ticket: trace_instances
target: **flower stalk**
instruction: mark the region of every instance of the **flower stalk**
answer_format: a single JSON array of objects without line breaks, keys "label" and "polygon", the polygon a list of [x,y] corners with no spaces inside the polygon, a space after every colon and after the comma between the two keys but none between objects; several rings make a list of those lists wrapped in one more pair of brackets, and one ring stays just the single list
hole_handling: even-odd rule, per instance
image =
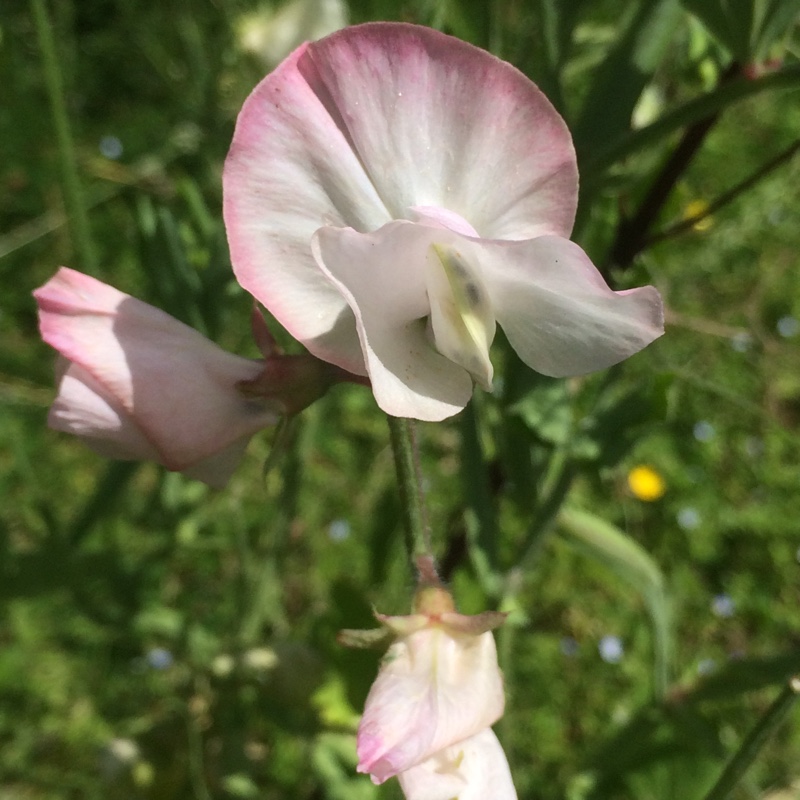
[{"label": "flower stalk", "polygon": [[705,800],[725,800],[736,787],[746,771],[755,760],[770,737],[787,715],[800,695],[800,674],[792,677],[743,741],[739,749],[729,761],[719,779],[706,796]]},{"label": "flower stalk", "polygon": [[97,264],[95,251],[83,197],[83,193],[76,162],[74,142],[69,121],[62,78],[58,60],[51,22],[45,4],[45,0],[31,0],[30,4],[39,46],[58,148],[64,202],[66,206],[71,240],[84,269],[91,272]]},{"label": "flower stalk", "polygon": [[406,418],[400,418],[387,415],[398,483],[401,504],[403,508],[403,521],[405,532],[406,545],[413,570],[419,571],[423,582],[428,582],[422,574],[421,564],[431,565],[434,561],[429,524],[425,502],[414,421]]}]

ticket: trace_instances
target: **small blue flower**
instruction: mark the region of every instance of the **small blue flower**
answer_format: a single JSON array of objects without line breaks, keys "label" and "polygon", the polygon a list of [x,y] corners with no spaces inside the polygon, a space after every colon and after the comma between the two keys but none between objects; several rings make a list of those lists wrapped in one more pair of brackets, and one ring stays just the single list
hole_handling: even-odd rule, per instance
[{"label": "small blue flower", "polygon": [[679,526],[686,530],[695,530],[701,523],[701,517],[697,509],[690,507],[685,507],[680,509],[676,517]]},{"label": "small blue flower", "polygon": [[709,421],[701,420],[694,425],[693,432],[695,439],[701,442],[707,442],[714,438],[715,434],[715,428]]},{"label": "small blue flower", "polygon": [[717,670],[718,665],[716,660],[711,658],[704,658],[698,664],[697,669],[698,675],[705,676],[711,674]]},{"label": "small blue flower", "polygon": [[168,650],[160,647],[150,649],[146,656],[146,660],[149,666],[154,669],[161,670],[167,669],[173,664],[174,660],[172,653]]},{"label": "small blue flower", "polygon": [[348,538],[350,534],[350,523],[344,519],[336,519],[329,524],[328,534],[330,539],[336,542],[342,541]]},{"label": "small blue flower", "polygon": [[110,135],[102,137],[99,143],[99,149],[101,154],[106,158],[113,160],[119,159],[123,153],[123,146],[121,141],[118,137]]},{"label": "small blue flower", "polygon": [[733,350],[740,353],[744,353],[751,349],[753,342],[753,335],[745,331],[740,331],[731,338],[730,343]]},{"label": "small blue flower", "polygon": [[614,664],[618,663],[622,660],[624,653],[624,647],[620,638],[614,635],[606,635],[600,640],[598,648],[600,656],[605,662]]},{"label": "small blue flower", "polygon": [[732,617],[735,612],[735,601],[728,595],[723,593],[714,596],[712,600],[711,607],[714,614],[719,617],[726,618]]},{"label": "small blue flower", "polygon": [[800,331],[800,322],[793,316],[788,315],[780,318],[776,324],[776,328],[780,336],[784,338],[794,338]]}]

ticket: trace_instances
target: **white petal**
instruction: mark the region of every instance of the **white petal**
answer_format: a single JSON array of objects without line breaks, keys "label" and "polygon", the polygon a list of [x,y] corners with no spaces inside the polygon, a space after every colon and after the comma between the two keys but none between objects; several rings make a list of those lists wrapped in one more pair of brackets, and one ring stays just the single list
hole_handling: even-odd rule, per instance
[{"label": "white petal", "polygon": [[462,256],[461,249],[452,245],[435,244],[429,247],[426,272],[428,295],[430,306],[430,326],[437,350],[452,361],[466,369],[484,389],[491,390],[493,370],[489,354],[489,349],[495,334],[496,325],[488,295],[481,276],[470,262]]},{"label": "white petal", "polygon": [[122,405],[95,380],[87,371],[60,357],[59,366],[58,395],[49,412],[48,425],[53,429],[79,436],[96,452],[105,457],[126,460],[159,460],[158,452]]},{"label": "white petal", "polygon": [[[111,431],[117,426],[117,441],[122,457],[131,458],[139,451],[151,459],[153,448],[167,468],[181,471],[223,451],[243,438],[278,420],[277,409],[246,399],[237,387],[238,382],[256,379],[263,372],[263,364],[227,353],[193,329],[165,313],[91,277],[62,267],[50,281],[34,293],[39,307],[40,329],[43,339],[77,367],[60,386],[69,393],[58,398],[54,408],[53,423],[76,434],[80,425],[91,438],[90,422],[95,418],[98,430],[93,446],[111,446]],[[70,408],[72,401],[87,402],[86,408]],[[147,439],[148,449],[136,441],[139,433]],[[76,382],[82,382],[88,391],[81,391]]]},{"label": "white petal", "polygon": [[389,224],[372,234],[360,234],[350,229],[321,228],[314,238],[313,249],[319,265],[345,299],[354,314],[367,368],[378,405],[389,414],[436,422],[456,413],[465,406],[472,394],[472,379],[465,369],[438,353],[426,336],[426,319],[430,312],[425,280],[425,272],[429,249],[434,242],[459,240],[456,233],[403,221]]},{"label": "white petal", "polygon": [[224,171],[224,214],[234,269],[240,283],[271,311],[285,327],[315,355],[362,375],[364,366],[351,313],[343,297],[317,271],[308,246],[314,231],[325,224],[370,232],[393,219],[408,219],[414,207],[436,207],[464,220],[479,235],[517,240],[550,233],[569,235],[577,202],[577,168],[571,139],[563,121],[542,93],[518,70],[486,52],[428,28],[398,23],[375,23],[351,27],[295,51],[253,91],[241,111]]},{"label": "white petal", "polygon": [[485,283],[491,298],[495,316],[516,352],[527,365],[546,375],[560,377],[583,374],[611,366],[634,354],[663,334],[663,309],[659,292],[650,286],[618,292],[612,291],[580,247],[560,237],[548,236],[522,242],[480,242],[473,252],[480,260]]},{"label": "white petal", "polygon": [[498,667],[494,638],[489,632],[477,636],[454,634],[433,626],[398,640],[390,649],[368,697],[358,736],[359,771],[372,773],[375,782],[380,782],[425,760],[437,752],[482,730],[495,722],[502,714],[504,706],[503,681]]},{"label": "white petal", "polygon": [[330,106],[339,118],[365,170],[393,218],[404,218],[412,206],[433,206],[449,209],[468,221],[482,237],[521,239],[549,233],[567,235],[571,229],[577,197],[577,169],[570,135],[563,120],[536,86],[514,67],[469,44],[424,27],[390,23],[376,23],[348,28],[309,46],[308,54]]},{"label": "white petal", "polygon": [[399,774],[398,779],[407,800],[490,800],[516,800],[517,796],[505,755],[499,742],[491,729],[487,728],[474,736],[439,752],[426,761]]},{"label": "white petal", "polygon": [[373,230],[391,219],[355,154],[309,58],[304,44],[258,85],[242,107],[223,173],[224,215],[234,270],[240,283],[271,311],[283,326],[316,355],[362,375],[363,363],[352,317],[342,297],[319,272],[311,253],[311,236],[323,225],[349,226],[362,231]]}]

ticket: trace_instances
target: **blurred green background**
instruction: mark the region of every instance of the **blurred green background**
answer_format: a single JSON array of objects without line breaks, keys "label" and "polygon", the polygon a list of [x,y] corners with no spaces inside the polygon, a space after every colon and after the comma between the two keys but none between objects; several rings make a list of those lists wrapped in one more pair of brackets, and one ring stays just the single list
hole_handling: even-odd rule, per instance
[{"label": "blurred green background", "polygon": [[[341,385],[296,420],[274,470],[262,475],[274,434],[257,435],[228,489],[218,492],[154,465],[107,462],[44,424],[53,395],[53,352],[39,341],[32,291],[64,263],[172,312],[233,352],[258,357],[249,335],[249,299],[232,278],[221,217],[221,170],[238,109],[252,87],[295,44],[349,22],[396,19],[432,25],[489,49],[531,75],[561,111],[573,130],[583,177],[576,236],[616,289],[654,282],[668,306],[667,336],[608,373],[565,382],[533,376],[501,341],[494,346],[499,388],[446,424],[419,427],[428,496],[443,568],[462,611],[499,607],[512,613],[497,638],[510,702],[498,729],[522,800],[700,799],[789,675],[800,671],[800,200],[800,44],[796,0],[431,0],[269,3],[252,0],[32,0],[3,0],[0,13],[0,595],[0,798],[287,798],[345,800],[400,797],[399,789],[355,774],[354,730],[380,654],[342,650],[334,640],[339,628],[371,627],[371,610],[405,613],[414,587],[404,554],[387,426],[367,389]],[[74,246],[59,175],[59,153],[33,10],[38,7],[50,17],[91,235],[89,250]],[[736,790],[736,798],[800,798],[800,719],[795,709]]]}]

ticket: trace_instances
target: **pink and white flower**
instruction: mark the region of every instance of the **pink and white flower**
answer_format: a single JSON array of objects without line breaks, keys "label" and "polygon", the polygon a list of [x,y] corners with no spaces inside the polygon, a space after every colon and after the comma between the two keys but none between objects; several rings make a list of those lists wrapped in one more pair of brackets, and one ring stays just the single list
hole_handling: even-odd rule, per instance
[{"label": "pink and white flower", "polygon": [[421,764],[398,774],[398,780],[407,800],[487,800],[516,800],[517,797],[506,757],[496,736],[490,728],[486,728],[468,739],[447,747]]},{"label": "pink and white flower", "polygon": [[58,374],[59,392],[47,418],[51,428],[77,435],[96,451],[111,458],[154,460],[217,487],[225,484],[237,465],[252,434],[277,422],[282,414],[295,411],[319,397],[334,379],[331,366],[309,356],[290,357],[267,354],[263,361],[245,359],[222,350],[198,332],[160,310],[80,272],[63,267],[45,285],[35,291],[42,338],[60,353]]},{"label": "pink and white flower", "polygon": [[357,737],[358,771],[371,774],[373,782],[380,783],[396,775],[408,800],[470,800],[491,796],[497,800],[516,799],[508,765],[500,745],[490,727],[504,711],[504,690],[491,628],[501,623],[505,615],[491,613],[470,617],[455,612],[450,595],[441,588],[426,588],[417,593],[416,613],[409,616],[379,616],[379,620],[397,637],[385,656],[378,676],[370,691]]},{"label": "pink and white flower", "polygon": [[536,86],[510,65],[473,46],[427,28],[399,23],[372,23],[346,29],[297,49],[257,86],[242,108],[224,171],[224,211],[236,278],[312,353],[359,375],[369,375],[377,402],[389,414],[437,421],[458,412],[468,402],[475,382],[490,388],[493,374],[489,350],[498,323],[524,363],[550,376],[577,375],[612,365],[638,351],[664,332],[660,295],[652,286],[613,293],[583,251],[569,240],[577,203],[577,166],[571,138],[563,120]]}]

